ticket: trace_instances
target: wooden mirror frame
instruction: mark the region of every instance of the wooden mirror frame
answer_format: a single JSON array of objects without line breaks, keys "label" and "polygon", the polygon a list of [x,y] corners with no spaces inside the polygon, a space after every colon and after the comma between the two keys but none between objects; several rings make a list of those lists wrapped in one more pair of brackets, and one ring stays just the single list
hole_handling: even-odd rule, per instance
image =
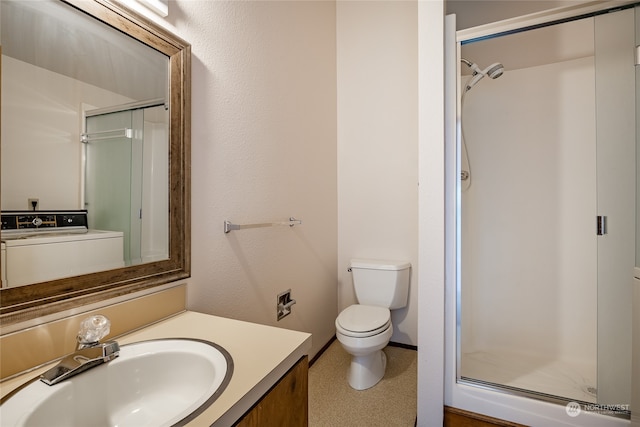
[{"label": "wooden mirror frame", "polygon": [[109,0],[59,0],[73,7],[155,49],[168,57],[170,70],[169,104],[170,108],[169,143],[169,259],[106,271],[0,290],[0,326],[7,326],[62,311],[147,289],[189,277],[190,273],[190,114],[191,92],[191,48],[188,43],[125,7]]}]

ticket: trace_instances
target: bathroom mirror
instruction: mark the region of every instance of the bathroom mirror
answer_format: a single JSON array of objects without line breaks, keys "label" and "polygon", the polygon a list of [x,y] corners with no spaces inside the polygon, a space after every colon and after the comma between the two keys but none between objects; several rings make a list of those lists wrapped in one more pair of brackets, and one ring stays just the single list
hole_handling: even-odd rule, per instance
[{"label": "bathroom mirror", "polygon": [[[3,326],[160,285],[190,276],[190,45],[174,35],[116,2],[108,0],[40,0],[33,2],[2,1],[2,182],[2,210],[27,210],[26,200],[31,197],[40,198],[41,210],[66,210],[87,208],[84,172],[78,162],[89,162],[80,135],[85,132],[86,117],[110,111],[135,110],[151,105],[157,109],[153,113],[164,126],[166,135],[158,146],[164,147],[160,163],[153,165],[162,178],[154,194],[163,201],[152,210],[162,213],[163,225],[153,232],[153,238],[161,240],[165,248],[163,255],[126,263],[122,267],[0,290],[0,322]],[[34,81],[51,80],[53,88],[41,89],[34,83],[29,97],[37,101],[20,103],[19,108],[6,108],[5,103],[16,83],[7,80],[16,73],[5,72],[5,67],[17,65]],[[13,177],[3,168],[46,150],[41,144],[48,140],[49,147],[45,159],[34,163],[33,174]],[[44,195],[15,194],[15,188],[30,180],[39,181]],[[57,118],[42,124],[42,109],[50,110],[52,105],[58,105]],[[38,133],[29,137],[13,138],[15,129],[38,128]],[[90,87],[90,96],[69,99],[69,92],[80,91],[80,87]],[[55,127],[62,119],[73,123],[67,135]],[[71,188],[68,194],[58,189],[49,191],[48,181]],[[73,148],[61,154],[63,142],[73,140]],[[53,46],[42,49],[43,40],[54,40]],[[26,31],[29,36],[10,33],[13,29]],[[30,117],[40,117],[38,125],[30,124]],[[63,101],[53,96],[57,91],[66,97]],[[62,81],[71,82],[70,86],[63,88]],[[29,40],[34,42],[33,46],[22,45]],[[7,110],[11,115],[11,121],[4,116]],[[48,195],[57,191],[56,199]]]}]

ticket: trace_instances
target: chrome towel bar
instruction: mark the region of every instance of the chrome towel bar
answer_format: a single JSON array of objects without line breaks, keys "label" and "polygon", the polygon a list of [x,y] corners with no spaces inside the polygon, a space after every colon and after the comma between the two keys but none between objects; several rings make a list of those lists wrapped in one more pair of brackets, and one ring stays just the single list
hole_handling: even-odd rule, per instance
[{"label": "chrome towel bar", "polygon": [[86,144],[92,141],[96,141],[108,139],[120,138],[124,137],[130,139],[133,137],[133,129],[129,128],[122,129],[113,130],[90,133],[81,133],[81,142]]},{"label": "chrome towel bar", "polygon": [[297,219],[291,216],[288,221],[277,222],[265,223],[245,224],[241,225],[235,224],[229,221],[224,221],[224,232],[228,233],[231,231],[244,229],[255,228],[269,227],[282,226],[287,226],[292,227],[295,225],[301,225],[302,221]]}]

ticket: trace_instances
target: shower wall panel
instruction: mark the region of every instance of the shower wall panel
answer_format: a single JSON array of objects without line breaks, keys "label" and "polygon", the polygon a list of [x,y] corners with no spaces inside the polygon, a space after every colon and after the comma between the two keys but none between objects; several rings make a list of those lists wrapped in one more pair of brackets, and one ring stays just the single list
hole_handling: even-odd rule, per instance
[{"label": "shower wall panel", "polygon": [[594,58],[588,57],[579,59],[515,70],[508,70],[500,79],[484,81],[466,95],[463,113],[464,134],[471,164],[472,185],[462,196],[462,348],[464,353],[496,350],[511,353],[524,353],[544,359],[567,361],[581,365],[595,377],[596,343],[596,238],[593,225],[596,208],[595,179],[595,98],[592,90],[584,90],[594,86]]}]

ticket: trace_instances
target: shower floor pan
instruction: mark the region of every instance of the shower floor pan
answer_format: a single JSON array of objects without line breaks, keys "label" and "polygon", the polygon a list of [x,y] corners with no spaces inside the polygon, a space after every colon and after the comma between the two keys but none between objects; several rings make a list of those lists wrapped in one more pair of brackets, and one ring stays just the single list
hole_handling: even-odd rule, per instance
[{"label": "shower floor pan", "polygon": [[555,397],[562,401],[567,400],[574,400],[589,403],[597,403],[596,388],[596,367],[578,363],[569,363],[565,361],[543,359],[524,355],[499,352],[478,351],[463,354],[461,358],[461,377],[465,382],[488,386],[496,385],[515,392],[522,391],[540,395],[545,400],[551,400]]}]

